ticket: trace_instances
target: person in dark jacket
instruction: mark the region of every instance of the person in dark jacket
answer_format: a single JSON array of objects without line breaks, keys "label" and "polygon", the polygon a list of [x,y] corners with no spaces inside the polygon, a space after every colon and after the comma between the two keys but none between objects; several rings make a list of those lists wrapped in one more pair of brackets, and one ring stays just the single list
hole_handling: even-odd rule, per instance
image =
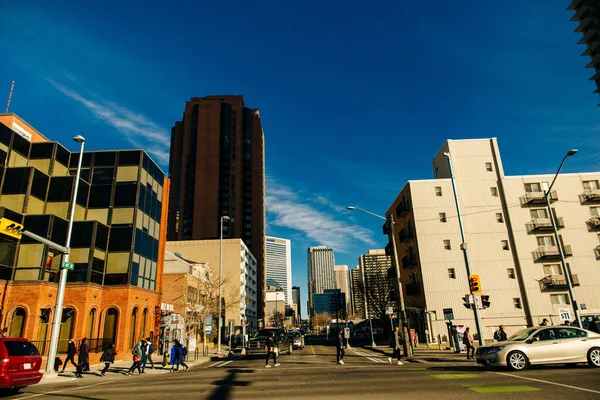
[{"label": "person in dark jacket", "polygon": [[272,355],[274,363],[275,368],[276,367],[280,365],[277,361],[277,349],[274,337],[275,337],[275,332],[271,332],[269,336],[267,338],[265,343],[266,349],[266,362],[265,367],[268,368],[272,367],[268,364],[270,355]]},{"label": "person in dark jacket", "polygon": [[110,343],[108,347],[103,353],[100,358],[100,361],[103,361],[105,364],[105,366],[101,372],[101,376],[103,376],[104,377],[110,366],[110,364],[114,363],[114,359],[116,354],[116,352],[114,348],[114,344]]},{"label": "person in dark jacket", "polygon": [[391,365],[392,362],[392,358],[397,356],[397,365],[403,365],[402,361],[401,360],[401,349],[403,342],[403,338],[399,327],[396,327],[393,336],[394,336],[393,341],[394,339],[393,346],[394,344],[393,352],[391,357],[388,357],[388,361]]},{"label": "person in dark jacket", "polygon": [[82,371],[83,371],[89,368],[88,363],[89,365],[89,348],[87,344],[87,338],[82,338],[78,356],[78,364],[76,373],[76,377],[83,378]]},{"label": "person in dark jacket", "polygon": [[589,324],[588,329],[588,330],[596,333],[600,333],[600,328],[599,323],[600,325],[600,320],[596,315]]},{"label": "person in dark jacket", "polygon": [[498,330],[494,333],[494,340],[499,341],[497,342],[502,342],[507,340],[507,335],[505,331],[503,325],[500,325]]},{"label": "person in dark jacket", "polygon": [[62,371],[60,372],[64,372],[66,368],[69,361],[77,368],[78,367],[76,363],[75,362],[75,356],[77,353],[76,345],[72,339],[70,339],[68,343],[67,356],[67,357],[63,365]]},{"label": "person in dark jacket", "polygon": [[340,328],[337,335],[335,340],[336,350],[336,358],[337,364],[341,364],[342,365],[344,364],[343,359],[345,352],[344,348],[345,348],[343,332],[343,328]]}]

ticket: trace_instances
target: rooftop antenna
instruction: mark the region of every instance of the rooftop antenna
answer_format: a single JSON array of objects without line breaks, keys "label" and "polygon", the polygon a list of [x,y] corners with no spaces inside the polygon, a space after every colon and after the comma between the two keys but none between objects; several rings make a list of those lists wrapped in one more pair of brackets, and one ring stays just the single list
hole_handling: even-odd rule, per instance
[{"label": "rooftop antenna", "polygon": [[5,113],[8,113],[12,96],[12,95],[14,88],[15,83],[16,82],[12,81],[11,89],[10,90],[6,107]]}]

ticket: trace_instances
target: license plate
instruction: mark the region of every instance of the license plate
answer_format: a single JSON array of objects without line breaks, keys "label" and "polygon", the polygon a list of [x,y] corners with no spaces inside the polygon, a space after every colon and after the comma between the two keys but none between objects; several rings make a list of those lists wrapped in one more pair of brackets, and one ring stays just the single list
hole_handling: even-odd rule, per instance
[{"label": "license plate", "polygon": [[28,370],[32,368],[31,363],[24,363],[23,365],[23,369]]}]

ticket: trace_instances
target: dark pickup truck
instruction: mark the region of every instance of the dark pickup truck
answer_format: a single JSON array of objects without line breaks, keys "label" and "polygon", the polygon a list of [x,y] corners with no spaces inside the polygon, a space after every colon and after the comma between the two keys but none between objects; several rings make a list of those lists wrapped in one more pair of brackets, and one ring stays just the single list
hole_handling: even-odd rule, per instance
[{"label": "dark pickup truck", "polygon": [[259,330],[253,334],[252,338],[246,343],[246,355],[266,355],[266,341],[273,331],[275,333],[274,340],[279,354],[286,352],[291,355],[293,351],[292,343],[284,328],[265,328]]}]

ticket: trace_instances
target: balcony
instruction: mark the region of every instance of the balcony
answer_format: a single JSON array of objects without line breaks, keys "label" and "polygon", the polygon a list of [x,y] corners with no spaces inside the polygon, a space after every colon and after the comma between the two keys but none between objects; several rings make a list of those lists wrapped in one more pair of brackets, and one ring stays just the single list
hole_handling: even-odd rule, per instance
[{"label": "balcony", "polygon": [[[553,231],[551,220],[550,218],[536,218],[526,224],[529,233],[547,231]],[[555,218],[555,222],[558,229],[564,228],[564,223],[563,218]]]},{"label": "balcony", "polygon": [[396,207],[396,215],[399,217],[403,216],[405,214],[409,211],[410,211],[410,206],[409,202],[405,199],[402,199]]},{"label": "balcony", "polygon": [[600,200],[600,189],[588,189],[579,195],[580,202],[583,203],[599,202]]},{"label": "balcony", "polygon": [[413,234],[412,230],[408,229],[405,227],[400,231],[399,236],[400,241],[405,241],[409,240],[414,237],[414,232]]},{"label": "balcony", "polygon": [[416,255],[412,254],[411,254],[404,256],[402,259],[402,267],[405,269],[412,267],[417,265],[417,259]]},{"label": "balcony", "polygon": [[600,259],[600,245],[598,245],[594,250],[596,258],[599,259]]},{"label": "balcony", "polygon": [[[560,254],[559,250],[557,246],[541,246],[533,252],[534,259],[538,261],[544,260],[555,259],[560,258]],[[568,245],[563,247],[563,252],[565,257],[572,256],[572,251],[570,245]]]},{"label": "balcony", "polygon": [[593,216],[592,218],[587,221],[587,223],[591,228],[595,229],[600,228],[600,216]]},{"label": "balcony", "polygon": [[[544,196],[544,192],[526,192],[526,194],[520,197],[520,202],[522,206],[526,205],[543,204],[547,204]],[[556,191],[552,191],[549,195],[550,203],[558,200]]]},{"label": "balcony", "polygon": [[[567,289],[567,283],[565,275],[548,275],[541,279],[539,282],[541,290],[556,289]],[[580,285],[577,274],[571,274],[571,282],[572,286],[578,286]]]},{"label": "balcony", "polygon": [[420,294],[421,290],[420,285],[417,283],[410,283],[405,286],[406,290],[406,295],[416,295]]}]

